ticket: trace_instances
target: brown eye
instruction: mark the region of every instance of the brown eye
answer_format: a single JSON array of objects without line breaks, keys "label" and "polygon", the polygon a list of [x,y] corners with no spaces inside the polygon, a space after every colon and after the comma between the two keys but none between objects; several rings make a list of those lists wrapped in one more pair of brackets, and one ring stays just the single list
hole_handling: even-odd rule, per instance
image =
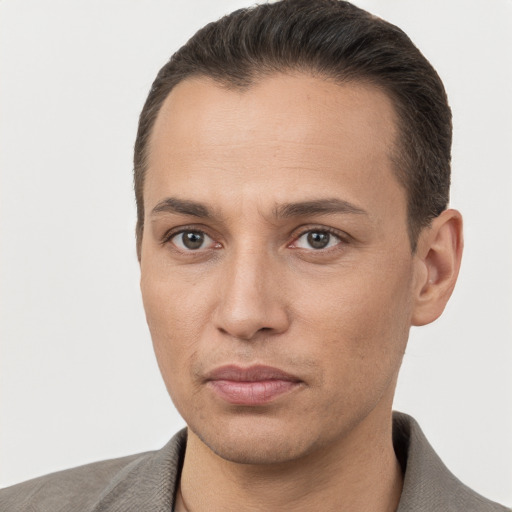
[{"label": "brown eye", "polygon": [[319,250],[337,246],[341,241],[339,237],[327,231],[317,230],[312,230],[302,234],[296,241],[294,245],[296,248]]},{"label": "brown eye", "polygon": [[198,231],[184,231],[177,234],[171,238],[171,242],[175,245],[180,249],[186,251],[192,251],[200,249],[205,245],[210,245],[213,241],[209,236],[202,232]]},{"label": "brown eye", "polygon": [[319,249],[325,248],[328,244],[330,240],[330,234],[323,232],[310,232],[307,236],[307,242],[312,248]]},{"label": "brown eye", "polygon": [[203,245],[204,241],[204,236],[202,233],[192,232],[188,232],[182,234],[183,245],[189,249],[193,250],[198,249]]}]

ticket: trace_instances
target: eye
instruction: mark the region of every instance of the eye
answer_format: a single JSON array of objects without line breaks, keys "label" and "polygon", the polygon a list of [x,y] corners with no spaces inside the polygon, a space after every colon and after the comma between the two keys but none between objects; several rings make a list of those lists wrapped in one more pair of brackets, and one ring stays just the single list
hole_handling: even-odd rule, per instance
[{"label": "eye", "polygon": [[213,248],[215,244],[214,240],[205,233],[201,231],[186,230],[188,231],[181,231],[173,236],[168,240],[178,248],[184,251],[195,251],[200,249]]},{"label": "eye", "polygon": [[341,242],[341,238],[328,231],[322,230],[311,230],[304,233],[294,242],[293,246],[297,248],[306,249],[312,249],[316,250],[327,249],[337,245]]}]

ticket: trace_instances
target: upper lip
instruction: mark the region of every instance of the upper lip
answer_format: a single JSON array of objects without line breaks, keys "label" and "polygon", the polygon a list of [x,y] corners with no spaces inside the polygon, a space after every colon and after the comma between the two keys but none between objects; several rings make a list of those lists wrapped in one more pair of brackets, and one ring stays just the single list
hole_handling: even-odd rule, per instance
[{"label": "upper lip", "polygon": [[284,371],[274,367],[263,365],[255,365],[248,367],[243,367],[235,365],[227,365],[214,369],[206,374],[206,380],[224,380],[244,382],[253,382],[273,380],[284,380],[294,382],[300,382],[299,378]]}]

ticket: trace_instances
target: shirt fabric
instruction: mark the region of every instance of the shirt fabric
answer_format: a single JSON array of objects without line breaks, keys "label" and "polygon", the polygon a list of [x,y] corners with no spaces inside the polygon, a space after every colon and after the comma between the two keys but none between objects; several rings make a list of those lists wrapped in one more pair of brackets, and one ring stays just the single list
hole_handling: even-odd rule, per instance
[{"label": "shirt fabric", "polygon": [[[86,465],[41,477],[0,490],[0,512],[7,512],[173,512],[186,443],[186,429],[177,433],[161,450]],[[404,470],[404,484],[397,512],[504,512],[512,510],[484,498],[463,484],[447,469],[428,442],[416,421],[411,417],[401,413],[393,413],[393,440],[397,456]]]}]

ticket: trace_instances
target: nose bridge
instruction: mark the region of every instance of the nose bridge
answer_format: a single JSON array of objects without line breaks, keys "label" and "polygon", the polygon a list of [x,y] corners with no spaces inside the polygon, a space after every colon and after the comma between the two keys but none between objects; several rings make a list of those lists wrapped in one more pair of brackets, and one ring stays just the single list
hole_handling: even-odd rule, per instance
[{"label": "nose bridge", "polygon": [[258,244],[252,244],[247,247],[240,247],[233,255],[232,265],[233,271],[233,285],[235,288],[240,287],[240,291],[244,293],[253,290],[255,299],[265,293],[267,272],[272,266],[271,256],[266,248],[258,247],[253,247]]},{"label": "nose bridge", "polygon": [[243,339],[250,339],[257,333],[262,330],[274,332],[282,332],[288,326],[288,318],[282,285],[278,276],[277,261],[267,249],[259,244],[250,243],[238,246],[226,259],[222,281],[219,286],[220,297],[217,315],[217,327],[223,331],[235,337]]}]

